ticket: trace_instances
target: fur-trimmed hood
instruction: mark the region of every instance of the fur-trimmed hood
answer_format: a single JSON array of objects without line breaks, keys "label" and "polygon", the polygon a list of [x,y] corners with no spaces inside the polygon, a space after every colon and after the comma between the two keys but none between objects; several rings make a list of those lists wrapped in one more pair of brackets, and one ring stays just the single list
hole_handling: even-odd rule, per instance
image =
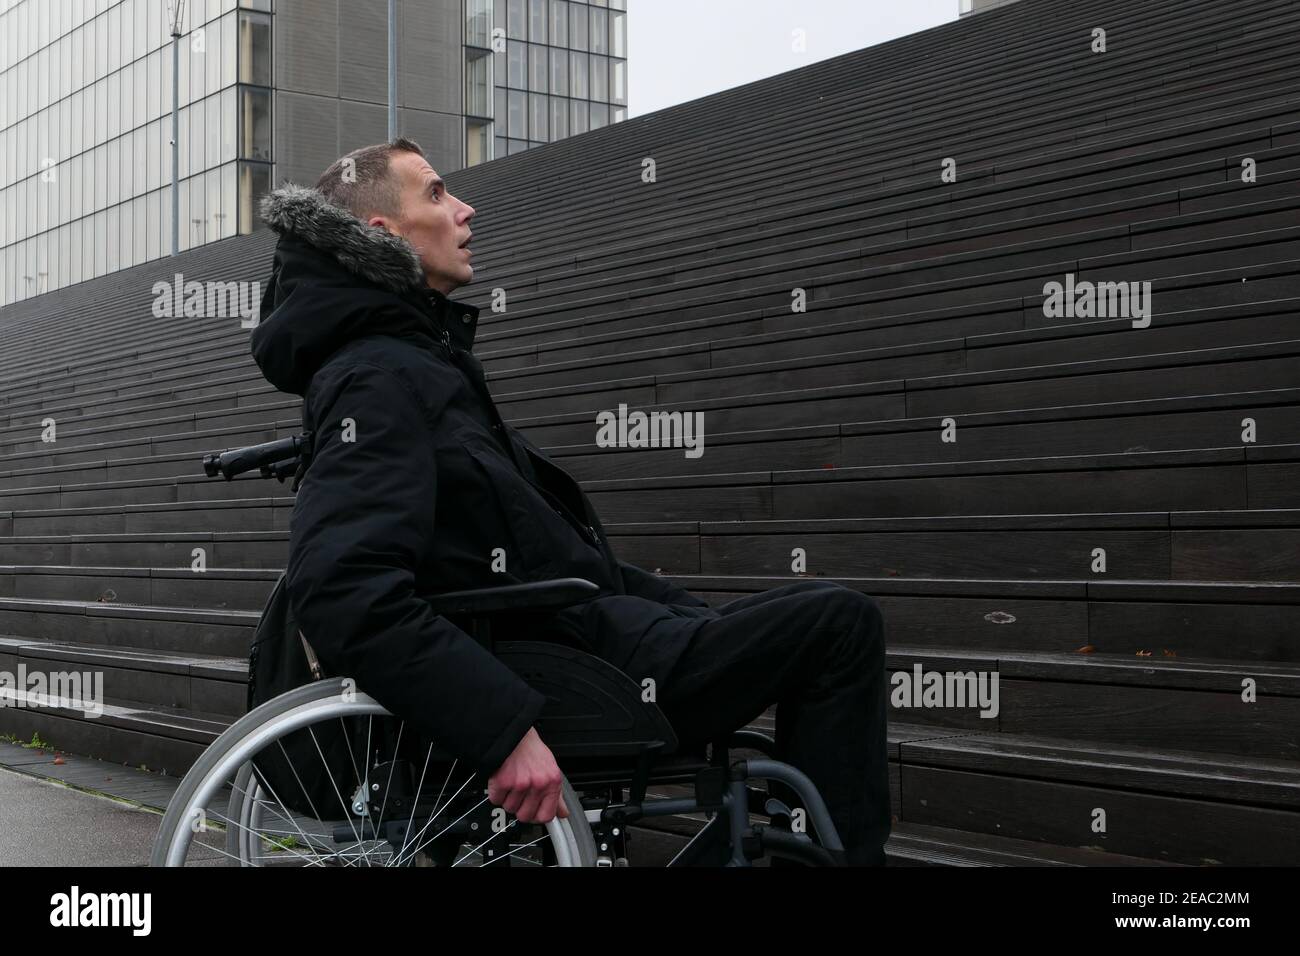
[{"label": "fur-trimmed hood", "polygon": [[317,248],[329,252],[342,266],[358,276],[399,294],[425,287],[425,279],[418,255],[409,243],[380,227],[367,224],[346,210],[329,202],[319,191],[292,183],[286,183],[261,199],[260,210],[263,221],[280,235],[292,235]]},{"label": "fur-trimmed hood", "polygon": [[418,255],[409,243],[329,202],[319,191],[287,182],[263,198],[259,208],[264,222],[280,236],[261,305],[260,320],[250,339],[252,355],[269,382],[281,391],[304,396],[316,369],[346,342],[365,335],[421,333],[437,341],[446,334],[463,349],[472,349],[479,312],[477,307],[453,300],[427,286]]}]

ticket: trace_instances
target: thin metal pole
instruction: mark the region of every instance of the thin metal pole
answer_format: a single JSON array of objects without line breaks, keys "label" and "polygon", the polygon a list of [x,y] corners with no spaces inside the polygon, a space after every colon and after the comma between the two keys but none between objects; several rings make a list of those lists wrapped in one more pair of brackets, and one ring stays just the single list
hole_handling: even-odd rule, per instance
[{"label": "thin metal pole", "polygon": [[179,252],[179,114],[179,70],[180,18],[177,17],[172,29],[173,47],[172,135],[172,256],[177,256]]},{"label": "thin metal pole", "polygon": [[388,0],[388,137],[390,141],[397,137],[397,74],[396,70],[397,48],[396,0]]}]

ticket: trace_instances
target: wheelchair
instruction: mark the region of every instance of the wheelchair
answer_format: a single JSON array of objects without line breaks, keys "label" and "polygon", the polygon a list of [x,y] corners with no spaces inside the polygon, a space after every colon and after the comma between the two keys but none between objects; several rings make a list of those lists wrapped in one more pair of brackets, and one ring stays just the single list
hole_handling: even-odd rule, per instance
[{"label": "wheelchair", "polygon": [[[231,724],[201,755],[183,779],[163,816],[150,859],[153,866],[628,866],[630,846],[648,832],[630,834],[629,827],[649,818],[702,813],[706,822],[669,861],[667,866],[749,866],[768,857],[814,866],[845,866],[844,849],[822,798],[806,774],[774,758],[774,740],[754,730],[740,729],[699,749],[683,750],[669,721],[632,678],[599,657],[566,645],[537,640],[495,640],[492,624],[564,607],[596,596],[597,586],[579,577],[429,595],[434,610],[459,624],[548,700],[535,726],[563,772],[562,802],[568,813],[543,825],[524,822],[488,801],[487,779],[406,725],[346,678],[318,679],[267,701]],[[308,434],[203,457],[206,474],[229,478],[253,468],[282,482],[292,473],[296,492],[312,436]],[[794,808],[771,796],[765,785],[780,781],[797,797]],[[649,789],[669,785],[689,788],[689,797],[649,796]],[[738,757],[732,751],[752,751],[760,756]]]}]

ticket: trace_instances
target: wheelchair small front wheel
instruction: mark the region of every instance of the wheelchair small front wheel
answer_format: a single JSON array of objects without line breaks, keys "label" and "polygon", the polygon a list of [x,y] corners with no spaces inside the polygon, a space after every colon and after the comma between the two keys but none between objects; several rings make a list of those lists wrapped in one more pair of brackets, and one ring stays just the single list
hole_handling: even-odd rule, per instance
[{"label": "wheelchair small front wheel", "polygon": [[565,779],[561,796],[569,813],[544,825],[525,823],[488,801],[484,777],[450,757],[440,756],[432,745],[413,747],[414,733],[369,696],[349,689],[351,683],[339,678],[299,687],[251,711],[220,735],[187,773],[164,813],[151,858],[152,866],[232,865],[237,866],[595,866],[597,851],[591,828],[577,794]]}]

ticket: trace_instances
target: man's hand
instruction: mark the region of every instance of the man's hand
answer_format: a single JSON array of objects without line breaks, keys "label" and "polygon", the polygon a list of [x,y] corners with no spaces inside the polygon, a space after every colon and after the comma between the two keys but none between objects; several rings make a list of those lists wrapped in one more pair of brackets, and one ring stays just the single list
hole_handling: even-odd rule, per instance
[{"label": "man's hand", "polygon": [[520,822],[546,824],[558,814],[563,819],[570,814],[561,799],[562,774],[550,750],[544,744],[534,728],[530,728],[511,754],[490,778],[488,792],[490,802],[514,814]]}]

